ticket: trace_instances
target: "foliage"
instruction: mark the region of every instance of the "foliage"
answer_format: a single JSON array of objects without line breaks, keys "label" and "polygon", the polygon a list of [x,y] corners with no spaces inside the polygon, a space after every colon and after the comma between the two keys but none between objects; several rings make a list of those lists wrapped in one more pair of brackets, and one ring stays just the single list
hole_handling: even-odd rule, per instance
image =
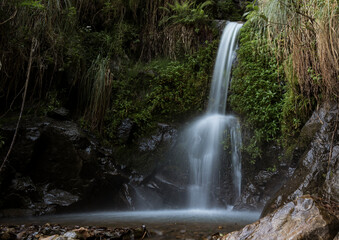
[{"label": "foliage", "polygon": [[239,64],[234,72],[234,79],[231,87],[233,92],[230,101],[234,109],[245,116],[245,125],[249,126],[254,129],[253,137],[245,144],[245,150],[250,153],[254,159],[260,157],[262,144],[277,138],[282,134],[281,142],[286,148],[293,143],[301,128],[317,105],[325,100],[332,99],[338,100],[338,60],[338,52],[339,46],[337,41],[339,24],[337,20],[338,5],[336,1],[318,1],[272,0],[270,1],[254,1],[247,6],[249,12],[245,14],[248,20],[241,32],[239,55]]},{"label": "foliage", "polygon": [[191,0],[187,1],[180,2],[177,0],[172,4],[168,3],[168,7],[161,8],[171,14],[169,16],[165,16],[160,23],[160,25],[169,22],[172,24],[194,24],[192,25],[205,24],[210,20],[209,16],[205,13],[204,9],[208,6],[212,4],[212,2],[210,1],[206,1],[197,5],[195,2]]},{"label": "foliage", "polygon": [[[128,117],[138,126],[139,132],[136,134],[142,134],[152,127],[154,122],[159,121],[166,121],[180,118],[203,109],[208,93],[208,87],[218,41],[213,41],[200,48],[198,52],[191,56],[187,56],[184,61],[172,61],[160,59],[151,62],[147,64],[142,64],[136,65],[126,73],[122,73],[118,79],[113,85],[113,90],[116,94],[113,97],[113,102],[110,110],[106,116],[106,133],[110,138],[114,140],[116,135],[117,129],[122,120]],[[119,78],[125,75],[125,78]]]},{"label": "foliage", "polygon": [[233,0],[226,0],[222,1],[216,1],[217,17],[220,19],[226,19],[232,21],[238,21],[242,20],[242,13],[243,9],[239,8],[239,6],[236,6]]},{"label": "foliage", "polygon": [[246,125],[255,130],[252,138],[246,149],[255,158],[260,157],[261,153],[260,148],[262,144],[276,139],[280,134],[280,123],[283,101],[283,89],[282,82],[283,80],[282,67],[277,65],[276,59],[271,55],[266,41],[257,33],[252,34],[250,30],[252,29],[252,24],[248,21],[240,31],[240,46],[238,53],[239,64],[234,71],[234,78],[232,79],[231,88],[230,102],[232,109],[244,116]]},{"label": "foliage", "polygon": [[[43,114],[64,104],[76,113],[84,127],[98,131],[114,140],[118,125],[128,116],[136,123],[140,134],[151,127],[156,120],[168,120],[193,113],[203,108],[208,92],[208,87],[217,42],[212,42],[214,32],[210,15],[211,1],[188,1],[188,4],[176,2],[172,0],[126,0],[3,0],[0,6],[0,79],[0,112],[5,112],[11,105],[19,103],[26,73],[32,37],[39,42],[33,57],[31,77],[28,88],[28,101],[41,107],[39,114]],[[163,19],[163,24],[159,24]]]},{"label": "foliage", "polygon": [[113,81],[113,74],[109,66],[110,62],[109,58],[104,58],[98,55],[96,59],[88,70],[86,76],[82,80],[81,84],[82,90],[83,101],[86,106],[85,114],[86,118],[91,122],[91,129],[95,129],[102,130],[102,121],[106,112],[107,108],[109,107]]},{"label": "foliage", "polygon": [[[71,7],[69,1],[54,1],[50,0],[42,1],[24,0],[11,1],[3,0],[1,10],[1,22],[5,18],[10,20],[4,22],[0,29],[0,33],[2,37],[0,41],[0,48],[2,53],[0,60],[2,67],[0,74],[1,80],[0,87],[6,90],[7,100],[18,93],[24,84],[23,80],[26,73],[26,67],[29,56],[30,43],[32,38],[38,39],[38,46],[33,56],[32,73],[31,75],[34,80],[30,82],[29,92],[32,98],[34,97],[43,98],[46,93],[52,84],[53,79],[58,72],[63,70],[67,65],[70,66],[70,61],[78,57],[70,54],[76,54],[78,51],[67,51],[68,46],[76,46],[77,39],[76,34],[76,21],[75,8]],[[74,61],[72,65],[75,66]]]},{"label": "foliage", "polygon": [[262,21],[258,23],[265,27],[270,45],[281,63],[291,56],[293,63],[293,70],[297,78],[300,89],[300,94],[309,99],[309,109],[314,109],[313,98],[319,103],[325,99],[339,99],[339,64],[338,59],[339,55],[339,44],[337,40],[339,38],[338,1],[334,0],[302,0],[298,1],[292,0],[274,0],[270,1],[263,1],[259,6],[256,15],[262,17]]},{"label": "foliage", "polygon": [[174,60],[181,58],[188,54],[193,54],[204,40],[212,40],[213,33],[211,29],[212,23],[211,19],[205,9],[213,3],[211,1],[207,1],[197,4],[195,0],[181,1],[176,0],[173,4],[168,3],[166,7],[161,7],[165,13],[158,26],[163,28],[163,39],[165,40],[163,43],[165,47],[164,54]]},{"label": "foliage", "polygon": [[310,99],[300,94],[300,88],[297,77],[293,70],[293,66],[292,57],[289,57],[284,63],[285,83],[285,91],[283,101],[282,116],[281,125],[283,137],[283,142],[285,146],[292,144],[294,140],[298,135],[303,125],[307,121],[309,114],[309,106],[313,106],[314,102],[310,102]]}]

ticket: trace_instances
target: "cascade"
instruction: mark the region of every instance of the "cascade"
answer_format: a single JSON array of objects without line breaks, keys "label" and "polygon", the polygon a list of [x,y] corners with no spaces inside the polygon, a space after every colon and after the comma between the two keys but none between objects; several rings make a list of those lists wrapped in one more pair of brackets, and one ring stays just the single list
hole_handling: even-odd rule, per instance
[{"label": "cascade", "polygon": [[215,179],[218,174],[218,169],[221,163],[220,162],[224,152],[222,142],[227,140],[227,148],[230,153],[228,157],[231,162],[232,170],[232,174],[233,190],[236,197],[240,196],[241,188],[241,167],[240,156],[241,136],[239,123],[236,117],[229,115],[225,115],[228,89],[231,76],[232,63],[235,56],[236,43],[238,34],[242,24],[233,22],[229,22],[224,29],[219,46],[214,69],[207,110],[203,116],[191,124],[186,132],[187,147],[190,169],[190,183],[188,192],[189,208],[196,208],[205,209],[215,207],[212,197],[215,190],[218,187]]}]

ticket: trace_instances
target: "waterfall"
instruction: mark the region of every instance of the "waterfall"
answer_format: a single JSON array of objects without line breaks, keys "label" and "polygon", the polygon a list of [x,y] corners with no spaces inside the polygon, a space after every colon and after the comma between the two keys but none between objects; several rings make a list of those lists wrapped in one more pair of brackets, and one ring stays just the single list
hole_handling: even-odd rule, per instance
[{"label": "waterfall", "polygon": [[229,22],[224,29],[218,51],[214,70],[207,111],[202,117],[190,125],[186,133],[187,140],[187,148],[190,167],[190,184],[188,193],[189,205],[190,208],[201,208],[205,209],[215,206],[212,200],[213,192],[217,187],[215,179],[220,165],[220,161],[224,152],[223,147],[227,148],[229,152],[228,157],[232,167],[232,178],[234,194],[238,197],[241,191],[241,166],[240,157],[241,136],[239,123],[236,117],[229,115],[225,115],[228,89],[231,76],[231,69],[235,54],[237,36],[242,24],[233,22]]}]

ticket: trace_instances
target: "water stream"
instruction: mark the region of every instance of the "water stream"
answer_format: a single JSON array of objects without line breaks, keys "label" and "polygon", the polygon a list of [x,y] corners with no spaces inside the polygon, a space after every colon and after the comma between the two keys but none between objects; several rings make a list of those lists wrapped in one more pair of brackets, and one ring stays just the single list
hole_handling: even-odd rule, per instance
[{"label": "water stream", "polygon": [[[231,71],[232,65],[235,55],[237,36],[242,24],[230,22],[225,27],[219,46],[214,70],[207,111],[203,116],[191,124],[186,133],[186,139],[188,139],[188,155],[190,163],[190,185],[188,193],[189,204],[189,208],[207,209],[215,206],[212,197],[215,190],[218,184],[214,177],[219,173],[217,171],[221,163],[223,147],[229,150],[232,163],[233,173],[233,188],[235,196],[238,197],[241,191],[241,162],[240,155],[241,137],[239,129],[239,121],[233,116],[229,115],[225,115],[228,89],[231,76]],[[224,140],[224,146],[221,145]]]}]

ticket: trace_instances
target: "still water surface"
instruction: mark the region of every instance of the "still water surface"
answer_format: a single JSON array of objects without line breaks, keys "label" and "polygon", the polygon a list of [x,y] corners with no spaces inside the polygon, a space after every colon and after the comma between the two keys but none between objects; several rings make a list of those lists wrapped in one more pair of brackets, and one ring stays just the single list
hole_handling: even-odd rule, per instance
[{"label": "still water surface", "polygon": [[[245,225],[253,222],[259,219],[260,212],[247,212],[226,210],[222,209],[206,210],[196,210],[176,210],[142,211],[115,212],[110,211],[73,214],[68,214],[27,218],[23,219],[8,219],[4,221],[9,224],[34,224],[55,223],[70,226],[78,225],[79,226],[94,226],[117,227],[124,227],[135,228],[144,225],[152,234],[151,239],[159,239],[163,240],[178,239],[203,239],[218,232],[225,233],[238,230]],[[4,223],[3,218],[0,222]]]}]

